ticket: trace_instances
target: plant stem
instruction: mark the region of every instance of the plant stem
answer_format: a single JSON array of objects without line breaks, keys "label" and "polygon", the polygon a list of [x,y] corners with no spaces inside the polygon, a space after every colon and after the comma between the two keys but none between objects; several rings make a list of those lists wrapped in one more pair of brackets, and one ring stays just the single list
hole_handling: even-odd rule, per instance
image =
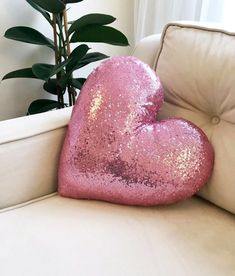
[{"label": "plant stem", "polygon": [[[67,55],[68,57],[71,53],[70,43],[69,39],[68,26],[68,22],[67,11],[68,10],[64,9],[63,14],[64,22],[64,26],[66,41],[66,47]],[[68,89],[69,101],[70,106],[71,106],[75,104],[75,100],[76,90],[70,85],[68,85]],[[73,78],[73,74],[71,74],[71,78]]]},{"label": "plant stem", "polygon": [[[56,22],[56,18],[54,14],[53,15],[53,33],[54,37],[55,53],[55,63],[56,65],[59,64],[60,54],[59,56],[58,49],[57,33]],[[61,92],[62,92],[59,86],[57,84],[57,99],[59,104],[59,108],[63,107],[63,96]],[[59,78],[58,74],[57,73],[56,76],[57,82]]]},{"label": "plant stem", "polygon": [[64,22],[65,34],[66,38],[67,54],[69,56],[71,52],[70,44],[69,39],[68,28],[68,24],[67,11],[65,8],[63,12]]},{"label": "plant stem", "polygon": [[59,37],[62,43],[62,48],[65,50],[64,53],[62,53],[65,60],[67,59],[66,43],[64,37],[63,28],[60,16],[61,15],[57,16],[56,17],[57,21],[59,30]]}]

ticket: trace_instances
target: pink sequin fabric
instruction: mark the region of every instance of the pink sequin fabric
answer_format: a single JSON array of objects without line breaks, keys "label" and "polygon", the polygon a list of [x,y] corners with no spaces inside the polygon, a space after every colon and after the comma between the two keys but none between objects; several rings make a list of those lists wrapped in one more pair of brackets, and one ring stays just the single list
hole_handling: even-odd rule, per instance
[{"label": "pink sequin fabric", "polygon": [[83,87],[74,109],[62,151],[59,169],[59,191],[60,195],[73,198],[94,199],[129,205],[154,205],[174,203],[192,196],[206,183],[212,171],[213,165],[213,150],[205,134],[197,127],[188,121],[174,118],[161,121],[156,121],[156,115],[163,102],[163,89],[159,79],[149,66],[133,57],[115,57],[107,60],[91,73]]}]

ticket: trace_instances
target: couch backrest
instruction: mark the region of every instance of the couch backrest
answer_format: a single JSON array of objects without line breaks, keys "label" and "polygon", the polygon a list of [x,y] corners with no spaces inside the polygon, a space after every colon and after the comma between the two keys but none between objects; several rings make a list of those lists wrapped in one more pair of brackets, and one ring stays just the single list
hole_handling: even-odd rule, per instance
[{"label": "couch backrest", "polygon": [[213,174],[208,184],[204,187],[200,193],[201,196],[222,207],[235,214],[235,33],[227,32],[218,28],[206,27],[189,23],[174,23],[167,25],[162,36],[162,41],[159,52],[155,61],[154,67],[162,82],[165,89],[165,103],[159,118],[174,117],[172,116],[181,117],[190,120],[204,130],[213,145],[215,153],[215,162]]}]

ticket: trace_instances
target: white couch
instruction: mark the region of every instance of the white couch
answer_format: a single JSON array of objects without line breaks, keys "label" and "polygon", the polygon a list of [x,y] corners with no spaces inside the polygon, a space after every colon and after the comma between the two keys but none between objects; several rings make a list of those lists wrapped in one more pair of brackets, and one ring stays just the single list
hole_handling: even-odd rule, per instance
[{"label": "white couch", "polygon": [[210,27],[203,27],[189,23],[172,23],[165,28],[161,40],[159,35],[149,37],[140,42],[133,54],[151,65],[158,73],[165,88],[166,98],[160,117],[175,116],[186,118],[194,122],[206,132],[215,149],[215,168],[210,181],[200,193],[201,198],[197,196],[175,205],[156,207],[130,207],[95,201],[66,199],[56,194],[58,160],[66,129],[71,113],[71,108],[0,122],[0,261],[0,276],[74,276],[162,276],[169,275],[190,276],[197,275],[230,276],[235,275],[235,88],[235,34]]}]

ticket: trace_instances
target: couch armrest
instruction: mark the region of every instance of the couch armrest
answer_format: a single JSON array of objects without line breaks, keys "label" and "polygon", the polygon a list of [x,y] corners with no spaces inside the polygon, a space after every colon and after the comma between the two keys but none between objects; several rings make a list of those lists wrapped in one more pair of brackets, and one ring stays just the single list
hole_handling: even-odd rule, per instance
[{"label": "couch armrest", "polygon": [[156,58],[159,50],[160,50],[161,40],[161,34],[155,34],[157,35],[153,35],[146,37],[140,41],[137,45],[134,50],[133,55],[134,56],[138,58],[144,62],[150,65],[151,69],[152,68],[154,67]]},{"label": "couch armrest", "polygon": [[29,200],[55,192],[57,188],[57,170],[61,146],[63,142],[68,122],[70,118],[72,108],[63,109],[35,115],[8,120],[0,122],[0,173],[1,177],[0,184],[0,209],[22,203]]}]

